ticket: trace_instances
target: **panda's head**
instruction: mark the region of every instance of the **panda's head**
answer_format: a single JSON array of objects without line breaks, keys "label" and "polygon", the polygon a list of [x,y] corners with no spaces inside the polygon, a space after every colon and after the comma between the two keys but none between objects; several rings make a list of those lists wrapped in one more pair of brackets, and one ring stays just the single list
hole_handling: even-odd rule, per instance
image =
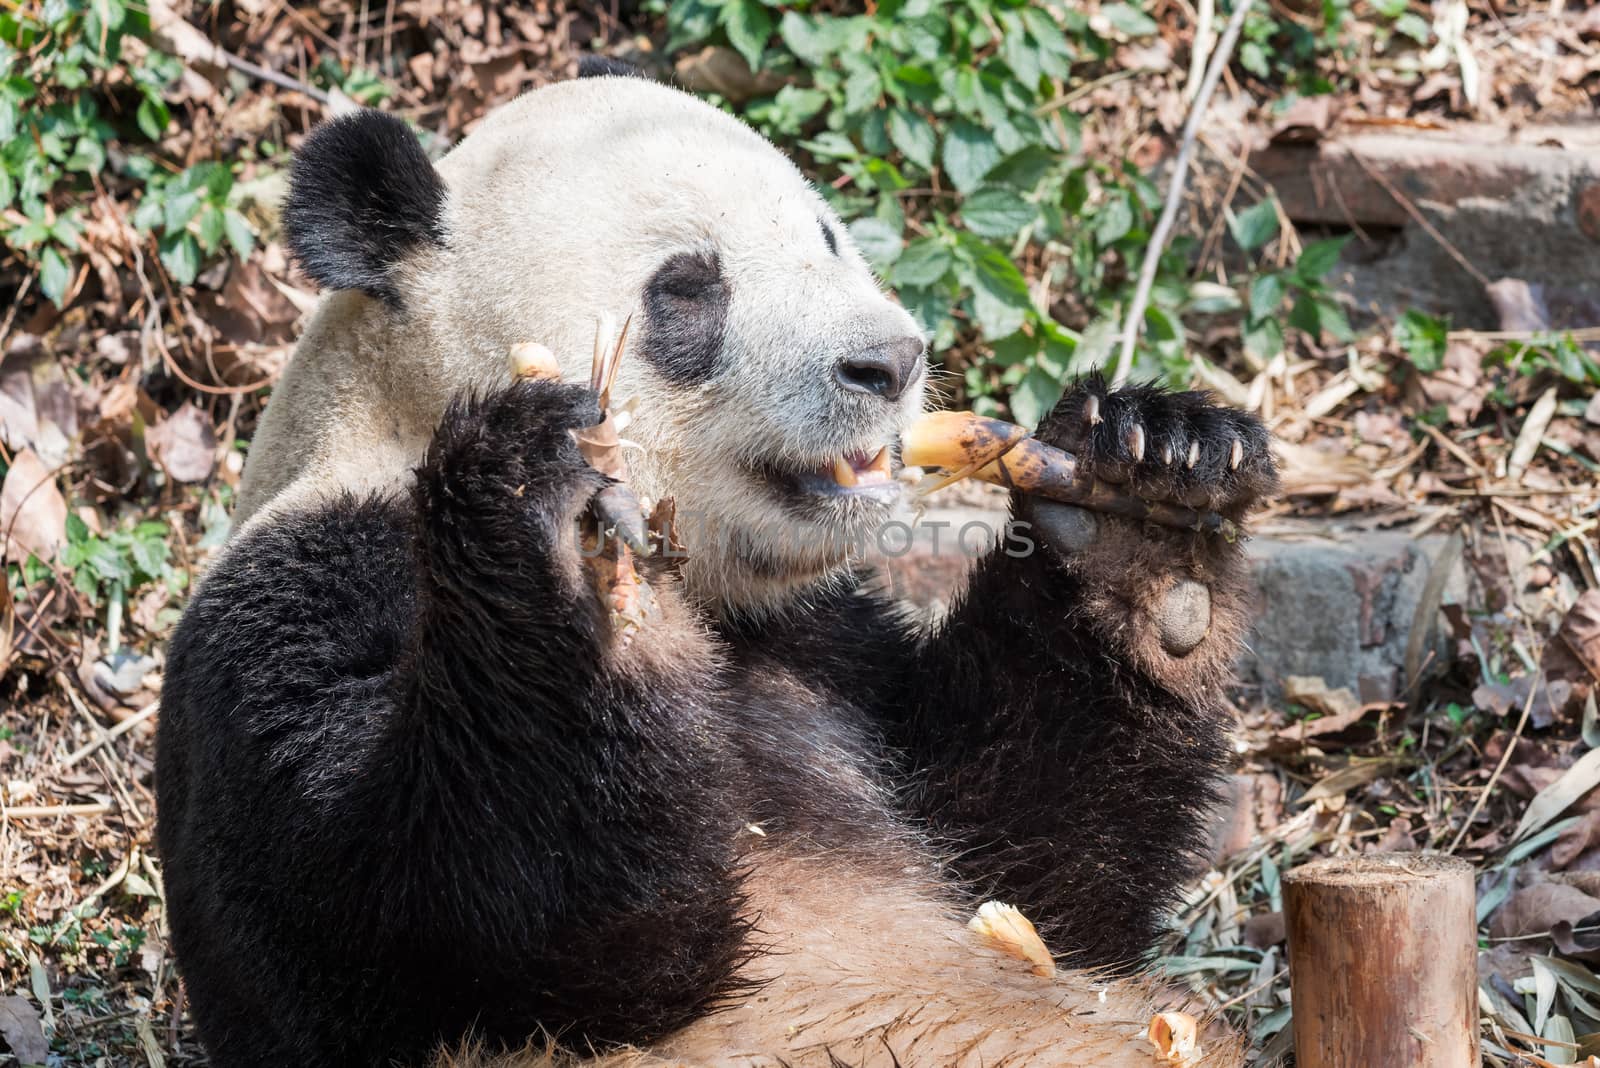
[{"label": "panda's head", "polygon": [[509,346],[538,341],[555,351],[568,381],[586,381],[598,323],[633,320],[614,398],[638,398],[628,455],[636,490],[652,499],[674,498],[688,552],[685,581],[694,596],[720,609],[769,608],[831,573],[890,514],[900,493],[881,452],[922,408],[926,377],[922,339],[913,317],[884,292],[834,212],[788,159],[740,121],[677,90],[609,71],[535,91],[496,111],[435,167],[401,121],[370,111],[335,120],[310,136],[297,161],[284,218],[290,246],[306,271],[324,287],[365,293],[342,313],[363,341],[351,359],[371,362],[358,381],[373,383],[375,404],[436,413],[450,394],[506,382]]}]

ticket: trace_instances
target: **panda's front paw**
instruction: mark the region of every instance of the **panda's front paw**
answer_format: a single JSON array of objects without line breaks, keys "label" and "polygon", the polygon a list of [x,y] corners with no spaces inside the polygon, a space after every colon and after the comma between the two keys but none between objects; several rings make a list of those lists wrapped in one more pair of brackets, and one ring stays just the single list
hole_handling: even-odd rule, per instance
[{"label": "panda's front paw", "polygon": [[[1115,485],[1126,495],[1220,514],[1235,522],[1277,491],[1277,477],[1267,430],[1255,415],[1214,404],[1207,393],[1171,392],[1143,385],[1112,391],[1098,375],[1074,383],[1038,429],[1038,438],[1073,454],[1100,481]],[[1055,557],[1084,583],[1092,614],[1121,640],[1172,657],[1186,657],[1209,638],[1234,633],[1244,565],[1237,547],[1220,534],[1174,529],[1038,499],[1022,502],[1023,510]]]},{"label": "panda's front paw", "polygon": [[524,379],[482,395],[472,395],[452,400],[417,473],[417,497],[424,516],[451,526],[457,536],[515,539],[531,528],[550,536],[570,536],[574,519],[608,480],[585,461],[572,433],[600,422],[599,400],[591,389],[554,381]]},{"label": "panda's front paw", "polygon": [[1045,442],[1073,453],[1100,481],[1119,485],[1129,496],[1215,512],[1235,520],[1277,491],[1277,477],[1267,429],[1254,414],[1215,404],[1205,392],[1172,392],[1144,384],[1111,390],[1097,374],[1073,384],[1040,426],[1036,435]]}]

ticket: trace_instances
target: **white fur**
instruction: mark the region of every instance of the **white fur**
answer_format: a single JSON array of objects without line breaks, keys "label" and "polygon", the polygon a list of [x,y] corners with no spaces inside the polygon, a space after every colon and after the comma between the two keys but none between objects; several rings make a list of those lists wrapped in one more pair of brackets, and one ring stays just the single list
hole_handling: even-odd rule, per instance
[{"label": "white fur", "polygon": [[[838,388],[832,373],[839,360],[876,343],[918,335],[916,323],[881,287],[824,201],[787,158],[741,122],[684,93],[642,79],[609,77],[566,82],[535,91],[500,109],[437,165],[448,189],[444,215],[446,248],[427,248],[401,269],[402,313],[354,292],[331,295],[321,305],[262,421],[247,464],[239,517],[299,505],[334,490],[399,485],[406,480],[451,394],[507,381],[507,350],[518,341],[542,342],[556,353],[568,381],[586,381],[598,323],[636,315],[647,278],[673,253],[714,249],[732,286],[722,373],[690,390],[666,382],[637,351],[644,327],[637,314],[615,397],[638,397],[636,420],[627,432],[645,451],[629,455],[635,489],[652,499],[674,496],[690,544],[685,584],[700,603],[735,608],[770,603],[840,562],[840,547],[884,517],[883,508],[849,501],[821,526],[800,526],[782,514],[745,466],[757,460],[815,469],[850,449],[877,450],[922,408],[921,381],[895,404]],[[781,581],[746,567],[735,548],[741,530],[766,546],[789,546]],[[838,256],[828,251],[817,221],[825,218],[837,237]]]}]

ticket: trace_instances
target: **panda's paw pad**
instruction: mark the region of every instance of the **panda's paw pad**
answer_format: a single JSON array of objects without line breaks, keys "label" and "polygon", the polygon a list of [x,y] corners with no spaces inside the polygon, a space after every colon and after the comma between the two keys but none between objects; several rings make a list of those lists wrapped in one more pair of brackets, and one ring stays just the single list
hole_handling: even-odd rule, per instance
[{"label": "panda's paw pad", "polygon": [[1039,438],[1075,454],[1100,481],[1120,485],[1126,493],[1146,500],[1220,512],[1234,519],[1276,492],[1277,478],[1267,430],[1255,415],[1216,404],[1203,392],[1171,392],[1143,384],[1112,390],[1097,376],[1074,383],[1039,428]]}]

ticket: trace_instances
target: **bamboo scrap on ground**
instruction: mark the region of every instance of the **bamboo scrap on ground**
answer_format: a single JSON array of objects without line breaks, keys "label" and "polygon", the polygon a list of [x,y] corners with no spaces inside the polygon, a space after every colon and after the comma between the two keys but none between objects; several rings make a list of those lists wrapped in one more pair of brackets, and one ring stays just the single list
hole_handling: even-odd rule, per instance
[{"label": "bamboo scrap on ground", "polygon": [[1471,864],[1442,854],[1392,853],[1319,860],[1289,872],[1285,879],[1296,1063],[1302,1068],[1350,1068],[1359,1064],[1395,1068],[1472,1068],[1480,1063],[1474,878]]}]

